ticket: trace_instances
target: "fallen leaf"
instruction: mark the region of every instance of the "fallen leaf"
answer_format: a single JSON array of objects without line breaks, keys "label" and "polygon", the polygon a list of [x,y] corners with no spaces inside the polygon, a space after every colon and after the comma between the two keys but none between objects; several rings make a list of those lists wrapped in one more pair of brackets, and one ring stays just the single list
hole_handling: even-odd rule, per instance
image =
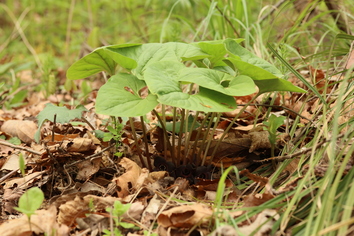
[{"label": "fallen leaf", "polygon": [[58,223],[67,225],[68,226],[72,226],[75,222],[76,218],[80,218],[85,217],[85,214],[90,212],[90,205],[93,205],[95,211],[101,211],[108,207],[113,206],[114,202],[121,199],[110,197],[100,197],[93,195],[88,195],[84,197],[77,195],[74,200],[69,201],[59,206]]},{"label": "fallen leaf", "polygon": [[2,131],[14,137],[17,137],[22,141],[28,144],[34,141],[34,136],[37,129],[37,125],[32,121],[24,120],[8,120],[4,122],[4,123],[1,127],[1,131]]},{"label": "fallen leaf", "polygon": [[199,225],[203,223],[208,223],[210,218],[213,213],[211,209],[202,204],[196,204],[190,205],[184,205],[172,208],[168,210],[163,212],[159,215],[157,220],[158,224],[164,227],[169,227],[188,228],[196,226],[194,225]]},{"label": "fallen leaf", "polygon": [[141,168],[134,162],[127,158],[123,158],[120,162],[119,164],[123,167],[125,168],[126,172],[117,178],[113,179],[112,181],[116,183],[118,191],[118,197],[123,198],[129,195],[130,194],[130,190],[136,187],[137,181],[141,173]]},{"label": "fallen leaf", "polygon": [[[243,235],[247,235],[262,236],[270,230],[271,230],[275,222],[279,219],[279,215],[275,210],[271,209],[265,209],[265,210],[259,213],[256,218],[254,222],[249,225],[240,227],[238,227],[238,229]],[[252,233],[255,232],[255,234]]]},{"label": "fallen leaf", "polygon": [[101,158],[96,158],[92,160],[86,160],[77,164],[76,166],[79,168],[76,179],[79,180],[87,180],[93,175],[98,172],[100,168]]},{"label": "fallen leaf", "polygon": [[34,234],[38,235],[42,235],[65,236],[69,235],[69,228],[65,225],[59,225],[56,221],[57,210],[53,205],[46,210],[37,210],[35,214],[31,216],[30,221],[30,225],[28,217],[24,215],[20,218],[8,221],[0,225],[0,236],[12,236],[16,235],[23,236],[29,236]]}]

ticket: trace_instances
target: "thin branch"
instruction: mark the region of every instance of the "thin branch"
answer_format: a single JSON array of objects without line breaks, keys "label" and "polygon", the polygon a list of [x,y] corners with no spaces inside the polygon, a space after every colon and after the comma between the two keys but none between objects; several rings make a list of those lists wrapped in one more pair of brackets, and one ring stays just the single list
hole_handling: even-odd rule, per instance
[{"label": "thin branch", "polygon": [[103,149],[99,152],[92,155],[88,156],[83,159],[70,163],[71,164],[66,164],[65,167],[66,168],[77,164],[81,162],[83,162],[87,160],[89,160],[93,158],[95,158],[101,155],[102,153],[111,148],[114,147],[115,144],[113,144]]},{"label": "thin branch", "polygon": [[12,148],[26,151],[32,153],[36,155],[40,155],[40,156],[44,154],[46,152],[38,152],[29,148],[28,148],[21,146],[15,145],[5,141],[0,140],[0,145],[2,145],[7,146]]},{"label": "thin branch", "polygon": [[[288,159],[292,159],[292,158],[300,156],[309,152],[313,150],[314,149],[318,148],[324,144],[333,140],[329,139],[326,139],[319,143],[314,147],[312,147],[306,148],[300,151],[295,153],[282,156],[278,156],[272,157],[266,159],[260,160],[254,160],[254,162],[259,162],[261,163],[274,160],[281,161],[287,160]],[[344,137],[343,133],[342,135],[337,136],[337,139]]]}]

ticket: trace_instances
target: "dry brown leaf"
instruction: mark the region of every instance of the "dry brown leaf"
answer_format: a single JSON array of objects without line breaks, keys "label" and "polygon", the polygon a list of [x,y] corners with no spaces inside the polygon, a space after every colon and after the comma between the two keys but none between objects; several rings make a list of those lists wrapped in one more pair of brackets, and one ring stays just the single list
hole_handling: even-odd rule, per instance
[{"label": "dry brown leaf", "polygon": [[17,154],[13,154],[7,157],[5,162],[4,163],[1,168],[1,170],[18,170],[19,168],[19,155]]},{"label": "dry brown leaf", "polygon": [[145,209],[143,213],[142,212],[141,223],[148,228],[149,228],[156,217],[157,214],[162,204],[160,199],[158,199],[158,195],[155,194],[151,200],[150,201],[148,205]]},{"label": "dry brown leaf", "polygon": [[172,208],[168,210],[161,213],[158,217],[158,224],[164,227],[168,227],[189,228],[204,223],[208,223],[210,218],[213,214],[212,210],[208,207],[202,204],[197,204],[190,205],[184,205]]},{"label": "dry brown leaf", "polygon": [[269,181],[269,179],[265,177],[260,176],[252,173],[247,169],[240,171],[239,175],[247,176],[247,177],[255,182],[259,183],[261,186],[265,186]]},{"label": "dry brown leaf", "polygon": [[127,219],[134,219],[140,222],[140,220],[142,216],[142,214],[145,208],[144,204],[141,202],[135,202],[133,203],[132,203],[127,212],[125,212],[122,216],[122,218]]},{"label": "dry brown leaf", "polygon": [[40,172],[35,172],[25,176],[26,177],[10,179],[6,181],[5,182],[4,189],[11,188],[15,185],[18,186],[19,186],[23,189],[25,189],[30,186],[35,182],[39,180],[43,180],[44,179],[42,175],[48,171],[45,170]]},{"label": "dry brown leaf", "polygon": [[227,225],[223,225],[219,227],[213,231],[210,235],[211,236],[238,236],[238,235],[235,228],[233,226]]},{"label": "dry brown leaf", "polygon": [[78,167],[79,171],[78,171],[76,179],[81,180],[87,180],[93,175],[98,172],[100,168],[101,158],[96,158],[92,160],[88,160],[78,163],[76,166]]},{"label": "dry brown leaf", "polygon": [[56,215],[57,211],[55,207],[51,206],[46,210],[37,210],[36,214],[32,215],[30,220],[31,226],[28,221],[28,216],[24,215],[20,218],[13,220],[8,221],[0,225],[0,236],[15,236],[17,235],[22,236],[30,236],[34,233],[37,235],[41,235],[43,234],[57,236],[67,236],[69,233],[69,228],[65,225],[60,225],[56,221]]},{"label": "dry brown leaf", "polygon": [[108,207],[113,205],[115,201],[120,200],[120,199],[112,197],[100,197],[93,195],[88,195],[84,197],[80,197],[79,195],[75,197],[75,199],[67,202],[63,204],[59,207],[58,222],[65,225],[72,226],[75,222],[76,218],[80,218],[85,217],[85,214],[90,212],[90,203],[92,203],[95,211],[101,211]]},{"label": "dry brown leaf", "polygon": [[130,194],[130,190],[136,187],[137,181],[141,173],[141,168],[134,162],[127,158],[123,158],[120,162],[120,165],[125,168],[126,172],[122,175],[117,178],[113,179],[112,181],[116,183],[118,190],[118,197],[123,198],[129,195]]},{"label": "dry brown leaf", "polygon": [[[264,211],[260,212],[254,222],[249,225],[240,227],[238,227],[239,231],[244,235],[248,235],[261,236],[268,232],[270,229],[271,231],[273,224],[274,226],[275,221],[279,219],[279,215],[278,214],[275,210],[271,209],[265,209]],[[255,232],[255,234],[251,233]]]},{"label": "dry brown leaf", "polygon": [[270,193],[265,193],[261,194],[255,194],[244,196],[244,203],[243,207],[251,207],[258,206],[274,198],[274,195]]},{"label": "dry brown leaf", "polygon": [[22,141],[26,143],[31,143],[34,139],[34,135],[37,130],[37,126],[33,121],[23,120],[9,120],[4,122],[4,123],[1,127],[1,131],[2,131],[14,137],[17,137]]},{"label": "dry brown leaf", "polygon": [[76,138],[71,141],[67,141],[63,143],[63,146],[67,148],[65,149],[69,152],[83,152],[88,151],[92,149],[95,149],[95,147],[93,143],[93,140],[88,138]]},{"label": "dry brown leaf", "polygon": [[268,131],[262,130],[260,131],[251,132],[247,135],[250,137],[252,143],[249,149],[250,154],[251,153],[258,149],[270,149],[271,147],[271,145],[268,136],[269,138],[269,134]]}]

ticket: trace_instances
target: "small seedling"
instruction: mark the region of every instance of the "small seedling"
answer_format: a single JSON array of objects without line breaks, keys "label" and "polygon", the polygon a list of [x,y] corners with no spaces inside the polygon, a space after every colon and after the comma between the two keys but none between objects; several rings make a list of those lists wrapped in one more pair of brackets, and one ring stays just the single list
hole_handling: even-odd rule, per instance
[{"label": "small seedling", "polygon": [[[116,118],[117,117],[112,117],[114,125],[112,126],[107,126],[107,130],[110,132],[104,133],[103,140],[103,141],[107,142],[108,141],[114,140],[116,148],[117,151],[120,146],[121,146],[121,137],[123,128],[123,124],[120,123]],[[123,153],[121,152],[116,152],[115,154],[116,156],[121,157]]]},{"label": "small seedling", "polygon": [[[30,218],[35,212],[41,206],[44,199],[44,195],[42,191],[38,187],[34,187],[28,190],[20,197],[18,207],[14,207],[14,209],[26,215],[27,215],[30,227],[31,228]],[[20,169],[21,172],[24,177],[25,174],[25,164],[24,159],[22,155],[20,155],[19,163]]]},{"label": "small seedling", "polygon": [[264,130],[267,130],[269,134],[269,140],[271,144],[271,154],[274,158],[275,154],[275,150],[276,142],[278,134],[277,130],[282,124],[283,126],[286,117],[282,116],[280,116],[278,117],[273,114],[269,117],[268,121],[264,121],[263,124],[265,125]]},{"label": "small seedling", "polygon": [[123,217],[122,217],[124,213],[128,211],[131,205],[132,204],[123,204],[119,201],[115,201],[113,207],[108,207],[107,206],[106,211],[110,213],[114,221],[114,225],[115,227],[112,232],[112,229],[111,231],[107,229],[103,230],[105,236],[119,236],[123,235],[120,229],[121,228],[129,229],[134,227],[134,224],[130,223],[122,222]]}]

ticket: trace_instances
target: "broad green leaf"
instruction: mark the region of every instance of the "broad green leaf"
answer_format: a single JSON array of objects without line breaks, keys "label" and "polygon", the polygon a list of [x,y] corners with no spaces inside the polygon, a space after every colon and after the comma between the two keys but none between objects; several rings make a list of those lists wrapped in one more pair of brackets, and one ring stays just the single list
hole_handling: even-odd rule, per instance
[{"label": "broad green leaf", "polygon": [[99,48],[79,60],[69,67],[69,68],[66,75],[68,79],[76,80],[77,79],[82,79],[100,72],[102,71],[106,71],[110,75],[114,74],[116,65],[115,61],[107,54],[103,48]]},{"label": "broad green leaf", "polygon": [[276,91],[287,91],[304,93],[306,91],[294,85],[290,82],[284,79],[280,78],[261,68],[248,63],[243,61],[232,58],[227,59],[232,62],[242,75],[246,75],[252,78],[259,89],[259,93],[271,92]]},{"label": "broad green leaf", "polygon": [[147,85],[152,94],[161,95],[167,94],[172,92],[181,91],[180,84],[178,80],[180,70],[187,68],[181,63],[170,61],[157,61],[159,62],[152,63],[147,67],[144,73],[144,78]]},{"label": "broad green leaf", "polygon": [[152,93],[158,96],[157,101],[163,104],[174,106],[192,110],[211,112],[221,112],[230,111],[236,108],[236,104],[233,97],[211,90],[201,87],[199,89],[199,93],[193,95],[183,92],[183,91],[179,82],[179,76],[181,72],[187,68],[182,64],[175,63],[174,61],[161,61],[150,64],[147,68],[144,74],[146,83]]},{"label": "broad green leaf", "polygon": [[[214,41],[204,41],[196,43],[194,44],[197,46],[201,48],[203,52],[204,52],[210,55],[209,60],[211,64],[209,67],[213,68],[217,66],[223,66],[227,65],[223,62],[223,60],[228,52],[227,51],[224,44],[224,40],[218,40]],[[242,39],[231,39],[238,43],[242,42],[244,40]]]},{"label": "broad green leaf", "polygon": [[102,86],[99,91],[96,102],[96,112],[102,114],[113,116],[131,117],[144,115],[152,110],[158,104],[157,99],[155,95],[149,94],[146,98],[142,98],[139,94],[139,90],[146,86],[145,82],[140,80],[136,77],[132,75],[123,73],[118,74],[113,76],[109,79],[107,83]]},{"label": "broad green leaf", "polygon": [[67,79],[82,79],[100,72],[105,71],[111,75],[115,74],[115,69],[118,62],[122,67],[127,68],[132,68],[136,67],[136,62],[133,60],[117,53],[114,53],[113,49],[122,48],[128,47],[128,48],[136,46],[141,44],[121,44],[123,45],[110,46],[102,47],[97,49],[89,54],[85,56],[75,63],[68,69],[67,74]]},{"label": "broad green leaf", "polygon": [[16,207],[15,209],[25,214],[29,217],[34,214],[36,210],[40,207],[44,199],[44,195],[42,191],[37,187],[33,187],[25,192],[20,198],[19,201],[19,207]]},{"label": "broad green leaf", "polygon": [[184,81],[197,84],[200,86],[228,95],[233,96],[243,96],[251,94],[256,92],[256,87],[252,79],[248,76],[242,75],[235,77],[225,73],[218,71],[210,69],[198,68],[187,68],[180,71],[179,81]]},{"label": "broad green leaf", "polygon": [[227,51],[238,58],[240,58],[242,61],[255,66],[263,69],[269,72],[274,75],[274,76],[279,77],[283,76],[281,72],[274,66],[265,60],[258,57],[243,47],[233,40],[229,39],[225,39],[225,47]]},{"label": "broad green leaf", "polygon": [[151,64],[158,61],[173,61],[176,63],[191,60],[191,61],[198,60],[209,57],[210,56],[197,47],[187,44],[183,43],[169,42],[171,43],[157,44],[150,44],[142,45],[141,52],[136,59],[138,63],[138,67],[132,71],[139,79],[144,79],[144,72],[147,67]]},{"label": "broad green leaf", "polygon": [[56,116],[56,122],[61,124],[66,123],[76,118],[81,118],[82,114],[82,112],[86,110],[86,108],[82,106],[77,107],[76,109],[70,110],[68,108],[64,107],[59,107],[54,105],[50,103],[48,103],[44,109],[39,113],[37,117],[38,121],[38,127],[39,127],[35,135],[35,141],[38,142],[39,140],[40,133],[40,129],[43,124],[46,120],[52,121],[53,123],[54,119],[55,114]]},{"label": "broad green leaf", "polygon": [[228,51],[237,57],[230,57],[226,59],[232,63],[236,67],[240,74],[248,76],[252,78],[259,89],[259,92],[262,93],[276,91],[307,92],[306,91],[294,85],[290,82],[286,80],[278,77],[282,76],[279,70],[272,65],[266,61],[256,56],[235,42],[231,40],[225,40],[225,44]]},{"label": "broad green leaf", "polygon": [[40,126],[47,120],[54,121],[54,115],[56,115],[56,122],[62,124],[67,123],[71,120],[75,119],[76,118],[81,118],[82,114],[82,112],[86,110],[86,108],[82,106],[80,106],[75,109],[70,110],[66,107],[61,107],[48,103],[43,110],[39,113],[37,117],[39,126]]},{"label": "broad green leaf", "polygon": [[236,108],[236,104],[235,100],[232,96],[228,96],[218,92],[201,87],[199,89],[199,93],[191,95],[180,91],[173,92],[164,95],[158,96],[158,101],[163,104],[182,108],[191,110],[207,112],[225,112],[232,111]]}]

